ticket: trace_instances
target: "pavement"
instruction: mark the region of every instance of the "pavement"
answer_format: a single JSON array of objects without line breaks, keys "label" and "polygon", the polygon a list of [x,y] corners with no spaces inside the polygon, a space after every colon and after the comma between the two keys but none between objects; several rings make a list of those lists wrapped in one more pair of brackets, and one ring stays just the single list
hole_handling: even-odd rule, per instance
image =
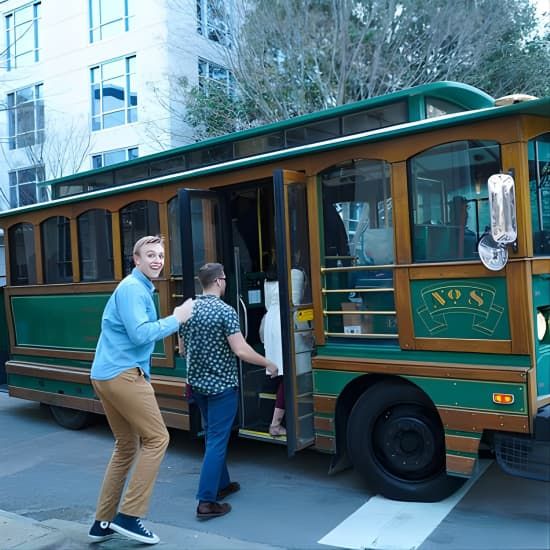
[{"label": "pavement", "polygon": [[[108,541],[95,544],[88,539],[88,531],[90,526],[77,522],[58,519],[52,519],[45,521],[37,521],[28,517],[0,510],[0,518],[1,550],[81,550],[95,548],[99,550],[131,550],[148,547],[138,542],[132,541],[118,534]],[[145,521],[145,525],[159,535],[161,541],[154,547],[163,550],[282,550],[281,547],[260,544],[201,531]]]}]

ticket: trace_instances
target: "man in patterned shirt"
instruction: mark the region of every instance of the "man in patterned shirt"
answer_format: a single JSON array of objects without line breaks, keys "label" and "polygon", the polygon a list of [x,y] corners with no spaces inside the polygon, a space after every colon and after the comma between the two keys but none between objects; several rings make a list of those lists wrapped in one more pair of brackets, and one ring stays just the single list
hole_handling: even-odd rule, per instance
[{"label": "man in patterned shirt", "polygon": [[230,504],[217,502],[240,489],[238,482],[231,482],[226,463],[227,447],[238,404],[238,392],[237,357],[247,362],[265,367],[272,377],[277,376],[278,366],[253,350],[243,337],[236,311],[222,300],[226,287],[226,280],[223,265],[209,262],[200,268],[198,275],[204,294],[188,300],[182,305],[184,320],[179,331],[180,353],[185,356],[187,365],[187,380],[192,389],[193,396],[200,409],[205,433],[206,445],[197,495],[198,503],[196,514],[198,519],[209,519],[227,514],[231,509]]}]

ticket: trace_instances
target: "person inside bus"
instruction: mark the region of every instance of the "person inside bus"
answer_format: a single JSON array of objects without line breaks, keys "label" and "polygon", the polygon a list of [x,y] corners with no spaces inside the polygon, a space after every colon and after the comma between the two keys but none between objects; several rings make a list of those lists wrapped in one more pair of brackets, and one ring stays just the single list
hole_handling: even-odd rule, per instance
[{"label": "person inside bus", "polygon": [[[158,536],[144,527],[141,519],[146,513],[160,465],[169,442],[169,435],[159,409],[153,388],[150,382],[150,364],[155,342],[175,333],[183,319],[184,306],[177,306],[171,315],[159,320],[153,298],[155,288],[151,280],[158,278],[164,266],[164,241],[162,236],[144,236],[136,242],[133,249],[134,269],[118,285],[106,304],[102,317],[100,335],[90,373],[93,388],[100,400],[115,439],[115,446],[105,474],[97,506],[95,519],[88,536],[95,542],[107,540],[117,533],[146,544],[156,544],[160,540]],[[134,465],[122,503],[119,507],[127,477]]]},{"label": "person inside bus", "polygon": [[[266,272],[266,278],[264,282],[264,292],[266,312],[262,320],[260,330],[260,337],[264,345],[265,355],[279,368],[279,375],[276,379],[277,383],[275,406],[269,429],[269,434],[274,437],[286,436],[286,429],[282,424],[285,413],[285,400],[283,378],[284,374],[280,312],[279,289],[276,264],[272,263]],[[304,289],[305,277],[304,273],[301,269],[291,268],[292,301],[295,306],[302,301]]]},{"label": "person inside bus", "polygon": [[236,310],[222,300],[226,287],[226,278],[223,265],[216,263],[208,263],[199,268],[198,277],[204,293],[184,302],[185,313],[178,335],[180,354],[185,357],[187,365],[187,380],[191,388],[192,395],[200,410],[205,434],[205,450],[197,495],[198,505],[196,511],[197,519],[204,520],[222,516],[231,511],[231,505],[219,501],[241,489],[239,483],[230,480],[226,462],[227,446],[238,407],[238,375],[236,358],[265,367],[272,377],[277,376],[277,366],[271,361],[253,350],[241,332]]}]

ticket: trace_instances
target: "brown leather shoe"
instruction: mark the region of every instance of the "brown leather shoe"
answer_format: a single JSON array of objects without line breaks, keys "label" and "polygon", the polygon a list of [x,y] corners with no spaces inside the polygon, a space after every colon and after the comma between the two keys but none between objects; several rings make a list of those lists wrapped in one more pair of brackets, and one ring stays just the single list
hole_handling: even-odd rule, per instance
[{"label": "brown leather shoe", "polygon": [[231,494],[238,492],[240,489],[240,485],[238,482],[232,481],[234,482],[231,482],[225,487],[219,490],[217,494],[217,501],[222,500],[224,499]]},{"label": "brown leather shoe", "polygon": [[208,502],[200,502],[197,508],[196,515],[197,518],[203,520],[209,519],[222,516],[230,512],[231,508],[230,504],[226,503]]}]

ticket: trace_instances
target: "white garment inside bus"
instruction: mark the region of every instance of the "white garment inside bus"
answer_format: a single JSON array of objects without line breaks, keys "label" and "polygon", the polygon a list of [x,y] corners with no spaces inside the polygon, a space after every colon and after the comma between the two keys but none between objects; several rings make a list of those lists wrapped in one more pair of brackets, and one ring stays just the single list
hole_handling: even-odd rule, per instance
[{"label": "white garment inside bus", "polygon": [[[265,356],[279,367],[278,375],[282,375],[284,371],[281,336],[280,304],[279,299],[279,288],[278,281],[264,281],[264,292],[266,313],[264,317],[263,326]],[[296,269],[291,269],[292,301],[294,305],[299,305],[303,297],[305,276],[302,270]]]}]

